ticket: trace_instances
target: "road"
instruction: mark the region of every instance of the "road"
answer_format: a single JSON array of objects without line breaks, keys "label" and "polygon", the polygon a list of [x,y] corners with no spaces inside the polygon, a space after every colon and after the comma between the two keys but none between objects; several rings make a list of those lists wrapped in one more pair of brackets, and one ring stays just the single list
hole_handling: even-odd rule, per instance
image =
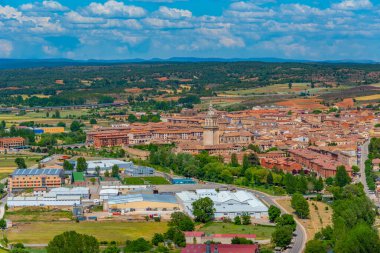
[{"label": "road", "polygon": [[365,170],[365,162],[368,158],[368,156],[369,150],[368,152],[369,141],[366,141],[361,147],[361,155],[359,167],[360,167],[360,182],[363,184],[366,195],[370,198],[370,196],[368,186],[366,181]]}]

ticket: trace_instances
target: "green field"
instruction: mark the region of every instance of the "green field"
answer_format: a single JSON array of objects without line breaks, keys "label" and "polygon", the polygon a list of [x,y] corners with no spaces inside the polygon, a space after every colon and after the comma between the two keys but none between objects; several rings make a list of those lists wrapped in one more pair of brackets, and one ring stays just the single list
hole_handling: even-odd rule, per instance
[{"label": "green field", "polygon": [[220,223],[215,222],[213,223],[209,223],[200,228],[199,231],[202,231],[208,234],[217,234],[215,233],[222,234],[256,234],[256,238],[260,240],[269,239],[270,239],[273,232],[274,232],[275,228],[274,226],[251,225],[236,225],[232,223],[224,223],[220,222]]},{"label": "green field", "polygon": [[127,185],[145,185],[143,184],[150,185],[164,185],[171,184],[165,178],[161,177],[130,177],[128,178],[124,178],[123,182]]},{"label": "green field", "polygon": [[151,239],[154,233],[164,233],[167,229],[167,222],[120,222],[108,221],[106,222],[82,222],[78,223],[72,222],[41,222],[17,223],[16,226],[7,231],[7,237],[11,243],[20,242],[27,244],[44,244],[49,242],[54,236],[64,232],[72,230],[77,232],[95,236],[100,241],[115,241],[124,243],[127,240],[133,240],[140,237],[143,237],[147,239]]},{"label": "green field", "polygon": [[318,94],[345,89],[347,87],[341,86],[332,88],[320,87],[311,88],[309,83],[293,83],[292,88],[293,89],[289,89],[288,84],[276,84],[263,87],[243,89],[237,89],[225,91],[218,94],[222,96],[224,95],[229,96],[243,96],[269,94],[290,94],[304,92],[302,91],[310,92],[310,94]]},{"label": "green field", "polygon": [[23,155],[13,155],[8,154],[4,155],[2,154],[0,157],[0,169],[3,167],[9,168],[10,167],[16,167],[15,159],[18,158],[24,158],[27,165],[28,166],[30,166],[38,163],[37,160],[40,160],[42,156],[36,155],[29,155],[31,156]]},{"label": "green field", "polygon": [[56,210],[49,210],[44,208],[40,208],[36,207],[37,208],[25,208],[15,211],[8,210],[6,213],[6,218],[11,220],[14,222],[31,222],[42,221],[46,222],[53,221],[58,221],[61,219],[71,219],[72,217],[72,212],[68,211]]}]

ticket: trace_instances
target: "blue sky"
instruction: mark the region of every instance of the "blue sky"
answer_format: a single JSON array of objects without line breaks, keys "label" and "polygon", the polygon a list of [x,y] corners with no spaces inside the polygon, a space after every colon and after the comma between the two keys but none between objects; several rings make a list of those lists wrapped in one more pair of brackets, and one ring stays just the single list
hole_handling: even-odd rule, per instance
[{"label": "blue sky", "polygon": [[296,59],[323,60],[353,59],[358,60],[366,59],[380,61],[380,1],[376,0],[250,0],[243,1],[225,0],[64,0],[49,1],[18,0],[0,0],[0,58],[60,58],[83,59],[112,59],[188,57],[218,57],[227,58],[272,57]]}]

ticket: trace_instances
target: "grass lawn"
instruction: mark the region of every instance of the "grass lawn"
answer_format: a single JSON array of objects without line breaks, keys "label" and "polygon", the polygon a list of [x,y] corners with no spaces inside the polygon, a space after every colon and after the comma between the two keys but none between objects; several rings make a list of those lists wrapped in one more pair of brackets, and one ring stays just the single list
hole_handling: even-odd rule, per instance
[{"label": "grass lawn", "polygon": [[72,230],[81,233],[92,235],[98,239],[98,241],[115,241],[124,243],[127,240],[132,240],[142,237],[150,240],[155,233],[164,233],[167,229],[167,222],[120,222],[108,221],[106,222],[82,222],[78,223],[74,222],[41,222],[17,223],[16,226],[7,231],[7,237],[11,243],[18,242],[22,242],[26,244],[44,244],[49,242],[53,237],[66,231],[70,231]]},{"label": "grass lawn", "polygon": [[[308,201],[309,205],[310,213],[310,219],[299,219],[295,214],[294,216],[304,227],[306,230],[308,239],[311,240],[317,232],[321,230],[322,228],[332,224],[332,210],[331,206],[327,205],[326,203],[315,201]],[[290,199],[281,199],[276,202],[288,211],[293,214],[294,210],[291,206]],[[328,208],[327,210],[324,208]]]},{"label": "grass lawn", "polygon": [[10,211],[9,209],[6,213],[6,218],[11,220],[14,222],[32,222],[42,221],[46,222],[53,221],[58,221],[61,219],[71,219],[73,214],[69,211],[57,210],[49,210],[45,208],[42,208],[36,207],[34,208],[23,208],[19,210],[15,211]]},{"label": "grass lawn", "polygon": [[41,159],[41,156],[35,155],[28,156],[24,155],[10,155],[6,154],[8,155],[1,155],[0,160],[0,169],[3,167],[9,168],[12,167],[16,167],[15,159],[19,157],[22,158],[24,158],[27,165],[28,166],[34,165],[38,162],[36,161]]},{"label": "grass lawn", "polygon": [[131,185],[142,185],[146,184],[151,185],[166,185],[171,183],[164,178],[162,177],[127,177],[129,178],[124,178],[124,184]]},{"label": "grass lawn", "polygon": [[270,226],[254,225],[236,225],[232,223],[214,222],[212,223],[208,223],[203,226],[198,230],[209,234],[213,234],[217,233],[224,234],[256,234],[258,240],[270,239],[273,232],[274,232],[275,228],[275,227]]}]

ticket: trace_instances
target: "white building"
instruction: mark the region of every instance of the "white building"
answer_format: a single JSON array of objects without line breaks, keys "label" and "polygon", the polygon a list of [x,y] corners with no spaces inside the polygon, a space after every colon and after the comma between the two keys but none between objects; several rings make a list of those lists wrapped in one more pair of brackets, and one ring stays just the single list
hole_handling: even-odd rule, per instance
[{"label": "white building", "polygon": [[123,169],[129,168],[133,166],[133,162],[127,161],[129,162],[113,159],[111,160],[101,160],[87,161],[87,173],[90,174],[96,174],[96,168],[99,167],[100,169],[100,173],[103,174],[104,174],[108,169],[109,173],[111,173],[112,168],[115,164],[116,165],[118,166],[120,170],[125,170]]},{"label": "white building", "polygon": [[176,194],[177,197],[185,212],[192,216],[192,203],[197,200],[201,198],[209,197],[214,203],[215,212],[214,215],[217,220],[224,217],[228,217],[232,219],[237,216],[240,216],[244,213],[248,213],[252,217],[259,219],[268,216],[268,208],[259,200],[251,193],[246,191],[238,191],[234,192],[228,191],[222,191],[218,192],[213,189],[201,189],[194,191],[184,191]]},{"label": "white building", "polygon": [[79,196],[57,196],[53,197],[8,197],[7,200],[7,205],[10,207],[20,207],[41,206],[39,207],[48,206],[63,206],[70,207],[74,205],[80,205],[81,203],[81,197]]}]

